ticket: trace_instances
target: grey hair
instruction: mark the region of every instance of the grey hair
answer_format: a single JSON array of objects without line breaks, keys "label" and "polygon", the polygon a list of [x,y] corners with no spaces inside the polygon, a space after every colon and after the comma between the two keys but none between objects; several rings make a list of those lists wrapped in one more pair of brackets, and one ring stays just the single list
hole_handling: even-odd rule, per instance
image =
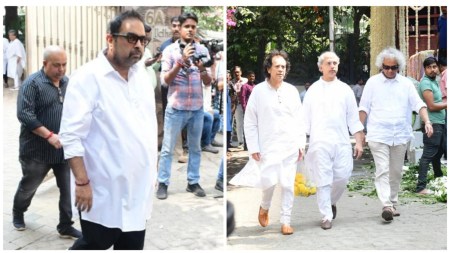
[{"label": "grey hair", "polygon": [[60,46],[54,45],[50,45],[44,49],[43,56],[43,60],[48,60],[51,55],[56,52],[65,52],[65,50]]},{"label": "grey hair", "polygon": [[337,56],[335,52],[329,51],[325,51],[327,52],[323,52],[318,58],[318,62],[317,63],[318,67],[320,67],[325,59],[328,58],[336,58],[338,59],[338,63],[340,62],[340,58]]},{"label": "grey hair", "polygon": [[392,47],[388,47],[383,50],[376,58],[375,66],[381,71],[383,62],[386,59],[392,59],[396,60],[396,61],[399,66],[399,71],[404,70],[404,69],[406,65],[406,61],[403,53],[400,51]]}]

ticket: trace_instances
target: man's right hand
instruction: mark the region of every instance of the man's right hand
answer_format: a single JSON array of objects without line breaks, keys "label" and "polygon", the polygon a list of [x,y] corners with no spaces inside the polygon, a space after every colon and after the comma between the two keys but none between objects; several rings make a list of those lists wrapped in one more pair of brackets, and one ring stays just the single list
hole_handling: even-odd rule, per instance
[{"label": "man's right hand", "polygon": [[252,154],[252,158],[257,161],[260,161],[261,157],[260,153],[258,152],[259,153],[254,153]]},{"label": "man's right hand", "polygon": [[93,201],[92,189],[89,183],[86,185],[80,186],[76,186],[75,191],[75,205],[79,211],[84,211],[89,212],[91,209]]}]

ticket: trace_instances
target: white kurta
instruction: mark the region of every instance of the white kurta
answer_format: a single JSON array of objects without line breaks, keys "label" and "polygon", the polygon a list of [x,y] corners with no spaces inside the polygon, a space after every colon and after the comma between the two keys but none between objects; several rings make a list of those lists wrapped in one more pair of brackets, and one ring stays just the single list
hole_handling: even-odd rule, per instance
[{"label": "white kurta", "polygon": [[[247,165],[229,183],[239,185],[247,185],[266,189],[284,180],[279,176],[286,173],[281,173],[281,170],[288,169],[286,164],[291,164],[295,171],[295,164],[299,149],[304,148],[306,140],[303,117],[302,105],[296,88],[289,83],[283,82],[277,90],[273,88],[265,81],[255,86],[250,96],[245,115],[244,124],[245,135],[247,143],[249,154],[257,153],[261,153],[261,161],[257,162],[251,158]],[[260,175],[260,178],[250,175]]]},{"label": "white kurta", "polygon": [[7,65],[8,59],[7,54],[7,50],[9,43],[8,39],[4,38],[3,39],[3,75],[5,75],[7,71]]},{"label": "white kurta", "polygon": [[[364,129],[364,127],[359,120],[358,110],[354,94],[351,88],[346,84],[336,79],[331,82],[326,82],[321,78],[312,85],[308,90],[308,96],[305,96],[303,107],[305,119],[306,133],[310,135],[309,145],[305,160],[306,166],[313,171],[315,182],[318,187],[331,184],[334,178],[348,178],[351,174],[353,162],[351,152],[351,148],[349,132],[353,134]],[[336,161],[332,162],[332,159],[328,162],[324,160],[324,152],[326,157],[338,159],[342,159],[342,161]],[[332,171],[333,164],[340,164]]]},{"label": "white kurta", "polygon": [[[15,39],[9,43],[7,51],[8,62],[7,69],[7,73],[8,77],[14,79],[14,87],[17,88],[20,86],[21,82],[21,77],[23,73],[23,71],[26,65],[26,55],[24,47],[22,43],[17,39]],[[17,61],[18,57],[22,58],[21,59],[18,63]]]},{"label": "white kurta", "polygon": [[66,159],[79,156],[83,158],[93,191],[93,203],[91,211],[82,213],[82,219],[86,220],[112,228],[120,228],[123,232],[144,230],[146,226],[146,219],[150,218],[157,168],[157,126],[154,95],[153,87],[147,82],[148,76],[144,68],[136,64],[130,68],[127,82],[112,67],[104,55],[100,54],[98,58],[86,64],[76,71],[70,79],[64,103],[60,134],[60,139],[63,146]]}]

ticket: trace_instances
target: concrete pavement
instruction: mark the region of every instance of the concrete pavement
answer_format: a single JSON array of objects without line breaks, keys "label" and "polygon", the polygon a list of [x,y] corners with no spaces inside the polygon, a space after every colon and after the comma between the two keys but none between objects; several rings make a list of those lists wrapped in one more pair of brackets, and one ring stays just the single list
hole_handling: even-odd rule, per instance
[{"label": "concrete pavement", "polygon": [[[177,163],[177,155],[172,165],[172,174],[171,183],[168,189],[169,197],[165,200],[154,199],[152,219],[148,222],[144,249],[151,250],[212,250],[225,248],[224,210],[225,212],[223,193],[214,189],[218,170],[223,151],[218,154],[214,154],[202,152],[202,159],[200,171],[201,175],[200,185],[206,190],[207,197],[199,198],[190,193],[186,192],[186,164]],[[18,158],[18,139],[20,126],[16,116],[16,98],[18,92],[3,88],[3,227],[3,250],[10,250],[22,249],[29,250],[64,250],[71,246],[74,241],[70,239],[60,239],[56,230],[58,222],[58,206],[59,192],[51,173],[38,189],[29,209],[25,214],[25,221],[28,228],[24,231],[16,231],[13,227],[11,221],[12,202],[17,186],[22,174]],[[81,229],[77,218],[74,225],[77,229]],[[224,136],[219,134],[216,138],[220,140]]]},{"label": "concrete pavement", "polygon": [[[317,207],[316,196],[304,197],[295,197],[291,221],[291,225],[294,229],[294,235],[283,236],[280,231],[281,226],[279,222],[280,214],[280,189],[277,185],[269,214],[269,226],[264,228],[259,225],[257,217],[261,198],[261,190],[247,187],[239,187],[228,185],[227,199],[234,204],[235,212],[236,230],[227,238],[227,250],[234,250],[389,250],[447,250],[447,205],[440,203],[431,205],[412,201],[399,206],[400,217],[394,217],[394,221],[389,224],[383,222],[381,216],[381,204],[378,199],[364,196],[358,193],[346,191],[337,205],[337,218],[332,222],[333,227],[329,230],[320,229],[321,216]],[[232,152],[232,157],[228,162],[228,182],[247,161],[247,152]],[[353,172],[353,176],[359,176],[364,173],[362,166],[364,162],[358,161]]]}]

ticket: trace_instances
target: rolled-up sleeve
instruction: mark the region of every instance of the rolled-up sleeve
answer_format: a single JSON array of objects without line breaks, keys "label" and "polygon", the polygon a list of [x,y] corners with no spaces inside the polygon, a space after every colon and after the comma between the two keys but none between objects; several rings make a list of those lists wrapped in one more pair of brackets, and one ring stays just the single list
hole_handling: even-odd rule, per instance
[{"label": "rolled-up sleeve", "polygon": [[74,78],[69,81],[69,83],[65,98],[63,111],[62,115],[61,126],[59,137],[64,149],[64,155],[66,160],[75,157],[83,157],[85,150],[81,141],[88,135],[92,118],[92,112],[94,107],[95,87],[92,83],[92,79],[89,85],[80,85],[84,82],[89,82],[89,80],[78,80]]}]

